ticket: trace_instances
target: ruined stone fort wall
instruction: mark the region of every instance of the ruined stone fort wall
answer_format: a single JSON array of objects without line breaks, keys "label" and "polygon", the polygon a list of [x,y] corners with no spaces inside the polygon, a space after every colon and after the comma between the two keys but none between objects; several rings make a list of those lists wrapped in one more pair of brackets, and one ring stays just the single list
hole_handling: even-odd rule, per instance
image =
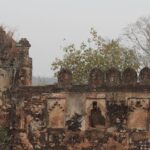
[{"label": "ruined stone fort wall", "polygon": [[[58,83],[53,85],[32,87],[32,86],[21,87],[12,91],[13,99],[15,103],[15,118],[16,118],[12,125],[14,129],[14,143],[13,147],[17,149],[24,149],[69,150],[94,150],[92,149],[101,150],[135,150],[143,148],[147,150],[150,146],[150,103],[150,86],[149,81],[150,73],[149,68],[145,68],[140,71],[139,76],[133,69],[129,68],[122,72],[112,68],[105,72],[100,71],[100,70],[96,68],[91,71],[89,78],[89,83],[86,85],[72,85],[72,75],[70,71],[63,69],[58,73]],[[20,141],[17,144],[16,141]]]},{"label": "ruined stone fort wall", "polygon": [[89,75],[89,80],[87,84],[79,85],[74,85],[72,81],[72,72],[63,68],[58,75],[58,83],[46,86],[32,86],[32,60],[29,56],[30,43],[26,39],[22,39],[18,42],[12,41],[7,45],[4,41],[6,35],[4,31],[0,29],[0,110],[0,127],[8,127],[10,132],[10,137],[9,147],[13,150],[142,150],[146,150],[150,149],[150,69],[146,67],[144,68],[138,73],[132,68],[128,68],[121,72],[115,68],[111,68],[104,72],[99,69],[101,68],[93,68]]}]

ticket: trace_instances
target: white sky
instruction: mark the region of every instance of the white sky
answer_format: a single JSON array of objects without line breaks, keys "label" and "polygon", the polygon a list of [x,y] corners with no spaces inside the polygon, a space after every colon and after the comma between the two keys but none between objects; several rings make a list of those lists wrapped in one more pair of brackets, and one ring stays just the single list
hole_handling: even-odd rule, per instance
[{"label": "white sky", "polygon": [[86,39],[89,35],[89,31],[92,26],[98,31],[98,33],[104,37],[115,38],[121,33],[123,28],[127,26],[128,24],[136,21],[138,17],[150,15],[150,0],[0,0],[0,24],[1,24],[9,28],[9,29],[16,30],[16,38],[26,37],[30,42],[32,46],[30,50],[30,55],[33,59],[33,75],[39,76],[43,76],[52,77],[54,72],[51,69],[51,64],[55,59],[57,57],[62,58],[63,53],[60,47],[64,45],[63,41],[64,37],[69,42],[79,43]]}]

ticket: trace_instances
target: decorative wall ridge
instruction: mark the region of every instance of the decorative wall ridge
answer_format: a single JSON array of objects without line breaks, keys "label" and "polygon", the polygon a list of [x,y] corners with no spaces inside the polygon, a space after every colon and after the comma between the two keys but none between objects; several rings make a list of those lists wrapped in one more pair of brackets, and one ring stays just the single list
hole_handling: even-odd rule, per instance
[{"label": "decorative wall ridge", "polygon": [[[104,71],[103,71],[99,68],[94,68],[90,71],[89,75],[88,84],[89,86],[95,88],[97,87],[106,85],[107,86],[132,85],[136,85],[140,84],[145,85],[150,85],[150,68],[146,67],[145,67],[139,71],[139,73],[132,68],[127,68],[122,71],[117,70],[119,69],[113,68],[109,68],[108,70]],[[67,69],[63,69],[65,68],[61,69],[58,75],[58,84],[62,86],[62,87],[67,85],[71,85],[72,83],[72,72]]]}]

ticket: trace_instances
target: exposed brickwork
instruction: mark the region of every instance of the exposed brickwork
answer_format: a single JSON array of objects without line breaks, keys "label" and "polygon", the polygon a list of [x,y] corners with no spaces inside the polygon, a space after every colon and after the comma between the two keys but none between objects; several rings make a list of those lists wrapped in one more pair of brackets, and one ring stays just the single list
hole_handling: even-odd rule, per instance
[{"label": "exposed brickwork", "polygon": [[[141,78],[139,83],[137,80],[138,77],[133,69],[127,69],[123,72],[120,72],[113,68],[106,72],[102,72],[98,69],[93,69],[89,76],[89,84],[85,85],[72,85],[71,78],[72,76],[70,72],[63,69],[58,76],[58,84],[46,86],[38,86],[34,87],[30,86],[23,86],[12,90],[12,98],[16,105],[15,118],[20,118],[14,124],[15,135],[19,142],[13,142],[13,149],[25,149],[66,150],[94,150],[92,149],[101,150],[133,150],[144,149],[148,150],[150,146],[150,131],[149,133],[150,125],[150,112],[149,114],[150,106],[150,85],[145,80],[149,80],[149,76],[145,75],[150,70],[147,68],[147,72],[142,70],[140,73]],[[109,80],[112,84],[107,84]],[[125,78],[125,74],[129,76]],[[125,85],[124,81],[128,81]],[[96,79],[99,84],[97,84]],[[64,78],[65,76],[69,77]],[[102,75],[102,77],[98,76]],[[144,79],[145,84],[143,82]]]},{"label": "exposed brickwork", "polygon": [[[114,68],[110,68],[107,72],[102,72],[98,67],[91,70],[89,77],[89,83],[85,85],[72,85],[72,72],[65,69],[61,70],[58,75],[58,83],[53,85],[43,86],[31,86],[32,68],[32,61],[28,54],[28,52],[30,45],[26,39],[23,39],[18,42],[14,42],[16,46],[12,61],[5,56],[1,57],[0,62],[0,126],[5,126],[9,127],[11,136],[10,149],[15,150],[149,150],[150,148],[150,69],[146,68],[142,69],[138,76],[136,71],[128,67],[125,71],[121,72]],[[5,35],[3,31],[1,35]]]}]

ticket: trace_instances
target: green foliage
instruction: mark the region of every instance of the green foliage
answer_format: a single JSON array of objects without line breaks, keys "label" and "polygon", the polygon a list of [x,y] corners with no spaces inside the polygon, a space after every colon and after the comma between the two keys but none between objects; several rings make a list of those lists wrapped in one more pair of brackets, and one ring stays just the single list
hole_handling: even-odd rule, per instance
[{"label": "green foliage", "polygon": [[9,133],[9,129],[8,128],[0,127],[0,148],[4,147],[3,148],[9,147],[8,146],[10,140]]},{"label": "green foliage", "polygon": [[52,67],[52,68],[56,73],[56,75],[60,68],[66,68],[72,70],[73,74],[73,82],[77,84],[84,83],[86,83],[88,79],[89,73],[90,70],[95,67],[101,68],[102,70],[106,70],[111,67],[115,67],[119,69],[120,70],[122,70],[128,67],[133,67],[131,68],[138,69],[139,67],[139,63],[137,55],[134,51],[127,49],[123,48],[120,44],[118,40],[107,41],[97,34],[97,32],[92,28],[90,32],[91,36],[87,41],[88,42],[82,42],[79,48],[78,48],[73,44],[68,45],[68,46],[63,49],[65,54],[64,55],[63,59],[57,59],[53,62]]}]

